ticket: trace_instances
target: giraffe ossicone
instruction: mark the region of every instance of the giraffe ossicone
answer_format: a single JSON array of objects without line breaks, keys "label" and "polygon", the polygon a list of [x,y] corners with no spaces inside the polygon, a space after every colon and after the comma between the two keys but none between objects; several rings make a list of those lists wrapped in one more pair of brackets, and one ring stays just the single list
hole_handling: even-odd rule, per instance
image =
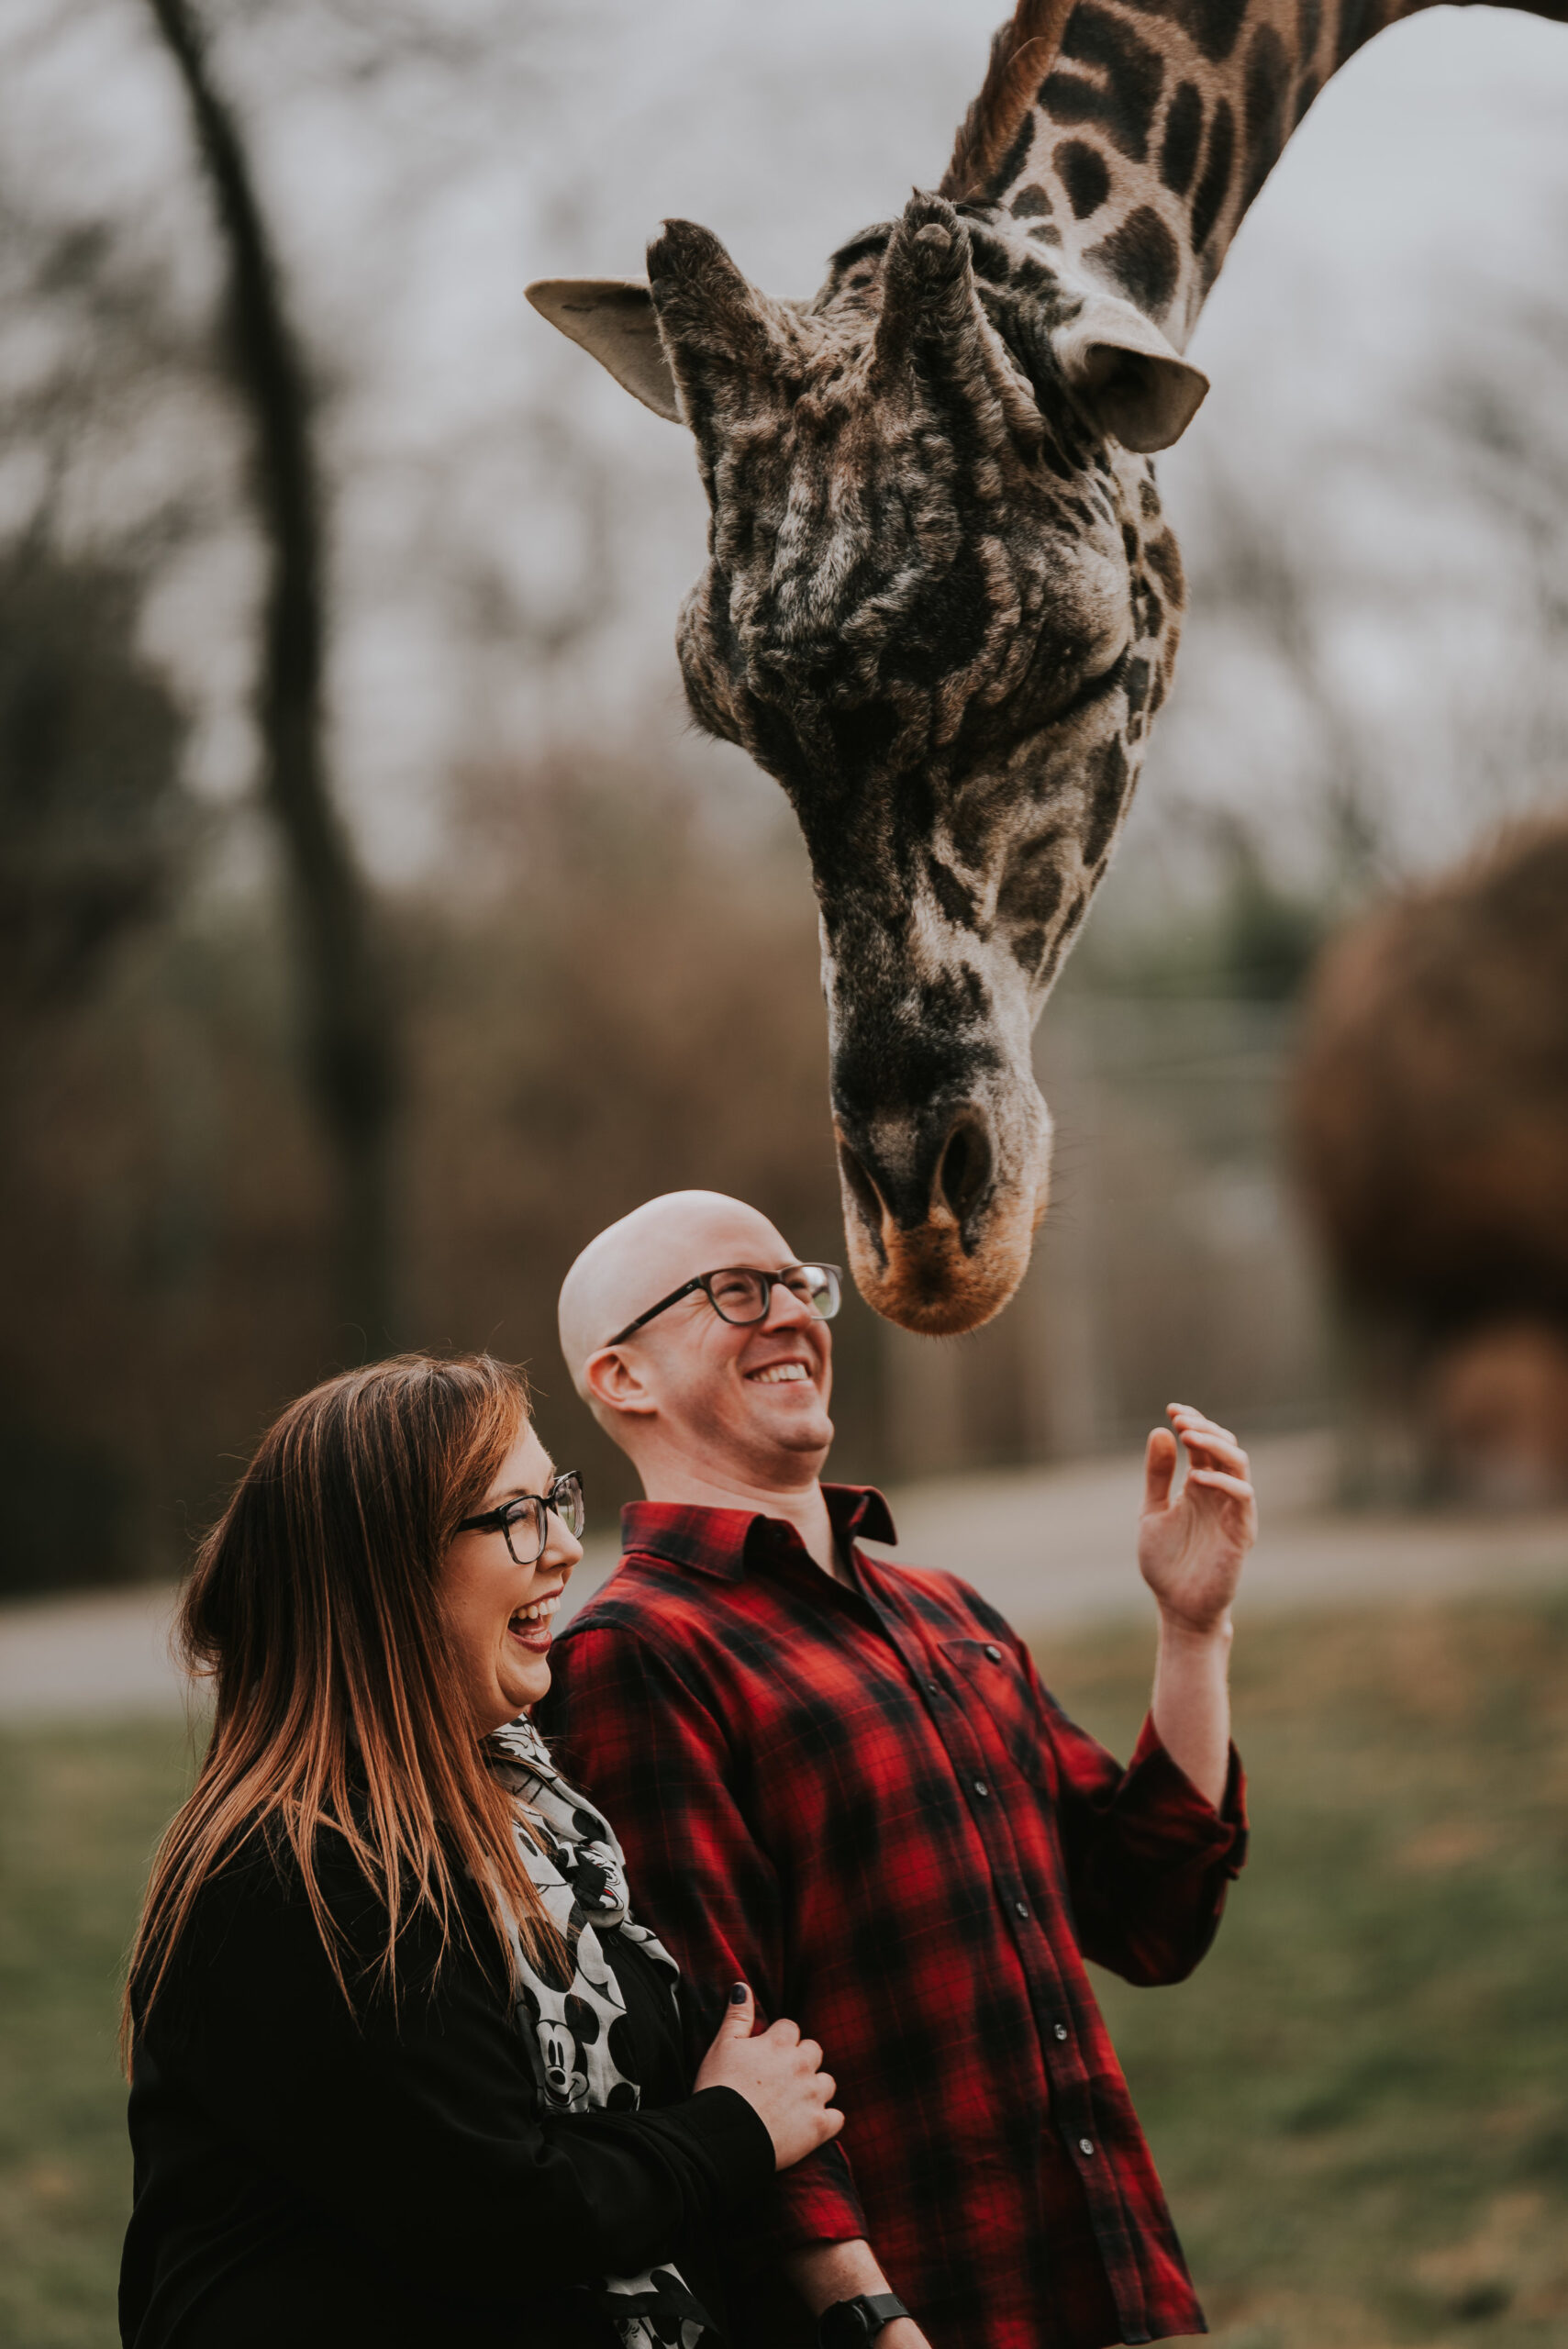
[{"label": "giraffe ossicone", "polygon": [[783,301],[754,289],[710,230],[671,219],[648,248],[649,280],[541,281],[528,298],[642,402],[691,430],[711,514],[706,567],[680,613],[676,650],[698,723],[744,748],[784,785],[803,828],[818,901],[833,1110],[850,1257],[862,1294],[895,1323],[938,1335],[979,1327],[1017,1290],[1049,1195],[1051,1123],[1032,1073],[1031,1030],[1120,834],[1152,718],[1169,690],[1185,598],[1180,556],[1162,518],[1150,457],[1181,437],[1207,389],[1182,350],[1234,229],[1323,79],[1402,6],[1363,0],[1018,0],[942,185],[840,246],[813,299]]}]

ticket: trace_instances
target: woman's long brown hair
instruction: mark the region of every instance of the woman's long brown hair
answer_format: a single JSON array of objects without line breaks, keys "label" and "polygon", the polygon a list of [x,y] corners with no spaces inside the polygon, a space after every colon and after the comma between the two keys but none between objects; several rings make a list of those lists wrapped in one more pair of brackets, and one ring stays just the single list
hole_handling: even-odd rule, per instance
[{"label": "woman's long brown hair", "polygon": [[444,1556],[459,1520],[476,1508],[527,1419],[529,1397],[521,1374],[486,1355],[445,1359],[412,1354],[332,1378],[294,1403],[270,1430],[199,1553],[177,1620],[176,1642],[188,1666],[216,1679],[216,1718],[195,1789],[161,1841],[130,1963],[121,2032],[125,2053],[154,2000],[204,1882],[258,1840],[281,1862],[291,1854],[340,1989],[352,2004],[344,1948],[317,1881],[317,1840],[325,1829],[342,1838],[386,1913],[386,1943],[371,1971],[395,1998],[399,1938],[423,1908],[436,1918],[443,1954],[450,1940],[459,1873],[476,1886],[505,1956],[513,1922],[531,1956],[550,1949],[556,1938],[515,1842],[515,1809],[474,1733],[439,1595]]}]

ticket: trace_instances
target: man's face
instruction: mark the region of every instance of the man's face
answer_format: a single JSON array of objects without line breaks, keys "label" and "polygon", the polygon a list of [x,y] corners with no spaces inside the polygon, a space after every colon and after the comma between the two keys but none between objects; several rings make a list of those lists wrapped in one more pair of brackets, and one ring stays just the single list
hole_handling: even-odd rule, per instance
[{"label": "man's face", "polygon": [[[781,1286],[773,1287],[765,1319],[744,1327],[726,1322],[699,1290],[662,1312],[618,1349],[652,1395],[661,1428],[709,1477],[790,1488],[816,1475],[835,1432],[827,1410],[831,1386],[831,1340],[828,1327],[809,1305]],[[778,1232],[760,1215],[737,1206],[694,1216],[688,1228],[662,1235],[646,1265],[646,1281],[634,1310],[639,1312],[687,1279],[733,1265],[775,1272],[797,1261]]]}]

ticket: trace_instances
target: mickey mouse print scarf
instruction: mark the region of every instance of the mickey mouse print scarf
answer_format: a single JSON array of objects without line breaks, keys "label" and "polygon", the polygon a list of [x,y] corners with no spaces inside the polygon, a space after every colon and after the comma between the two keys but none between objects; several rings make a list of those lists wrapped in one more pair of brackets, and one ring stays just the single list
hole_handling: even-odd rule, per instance
[{"label": "mickey mouse print scarf", "polygon": [[[595,1929],[616,1928],[668,1973],[671,1999],[678,2004],[678,1967],[656,1936],[631,1917],[622,1848],[604,1815],[560,1777],[542,1740],[524,1715],[487,1741],[494,1768],[526,1809],[542,1841],[536,1843],[519,1823],[517,1831],[519,1852],[574,1965],[570,1985],[542,1976],[529,1962],[513,1931],[517,2023],[539,2046],[546,2094],[555,2112],[637,2110],[641,2089],[616,2060],[627,2008]],[[717,2349],[717,2332],[673,2265],[633,2277],[601,2279],[601,2303],[629,2349]]]}]

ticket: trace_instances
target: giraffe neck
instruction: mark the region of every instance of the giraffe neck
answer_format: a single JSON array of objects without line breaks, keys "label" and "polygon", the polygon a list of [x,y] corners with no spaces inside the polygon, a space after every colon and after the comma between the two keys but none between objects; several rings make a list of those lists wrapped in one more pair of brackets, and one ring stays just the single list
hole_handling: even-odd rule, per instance
[{"label": "giraffe neck", "polygon": [[[1296,128],[1328,79],[1374,34],[1430,0],[1075,0],[1055,59],[984,195],[1018,233],[1137,305],[1183,350],[1242,219]],[[1536,13],[1560,15],[1551,1]]]}]

